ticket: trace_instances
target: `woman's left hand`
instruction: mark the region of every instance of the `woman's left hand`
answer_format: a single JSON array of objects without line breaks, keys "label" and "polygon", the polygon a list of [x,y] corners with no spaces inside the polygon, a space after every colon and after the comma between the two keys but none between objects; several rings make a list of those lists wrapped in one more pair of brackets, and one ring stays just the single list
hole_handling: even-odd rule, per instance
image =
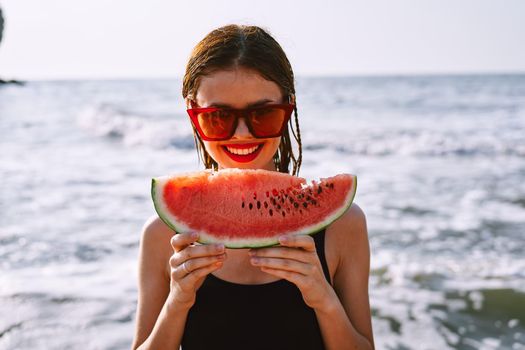
[{"label": "woman's left hand", "polygon": [[324,276],[323,270],[316,251],[315,243],[312,237],[308,235],[296,235],[292,236],[283,236],[279,238],[280,246],[266,248],[254,249],[250,250],[251,264],[260,267],[262,271],[287,280],[296,285],[301,292],[305,303],[310,307],[315,309],[319,308],[326,302],[332,293],[332,288]]}]

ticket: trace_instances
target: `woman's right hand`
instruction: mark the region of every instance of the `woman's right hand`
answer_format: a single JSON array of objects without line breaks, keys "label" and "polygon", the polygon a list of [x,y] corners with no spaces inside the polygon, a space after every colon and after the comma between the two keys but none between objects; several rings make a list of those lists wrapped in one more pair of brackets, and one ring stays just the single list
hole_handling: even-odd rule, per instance
[{"label": "woman's right hand", "polygon": [[210,244],[204,245],[194,244],[198,238],[198,234],[194,233],[177,233],[171,239],[171,243],[174,252],[169,261],[170,267],[170,287],[169,302],[179,307],[190,308],[194,304],[196,296],[196,292],[202,284],[207,275],[221,267],[226,257],[224,245],[220,244]]}]

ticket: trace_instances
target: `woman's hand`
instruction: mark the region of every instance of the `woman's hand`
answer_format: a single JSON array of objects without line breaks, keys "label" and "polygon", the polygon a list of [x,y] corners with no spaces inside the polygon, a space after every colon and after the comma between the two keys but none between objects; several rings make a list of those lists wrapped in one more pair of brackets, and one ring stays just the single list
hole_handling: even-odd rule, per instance
[{"label": "woman's hand", "polygon": [[170,267],[170,293],[168,298],[169,302],[175,304],[180,307],[190,308],[195,302],[196,292],[202,284],[207,275],[221,267],[226,256],[224,245],[220,244],[198,245],[193,244],[198,238],[197,233],[182,233],[173,235],[171,242],[174,252],[169,261]]},{"label": "woman's hand", "polygon": [[325,278],[322,267],[317,254],[314,240],[311,236],[305,235],[297,235],[293,236],[283,236],[279,238],[281,246],[268,248],[254,249],[250,251],[252,265],[260,267],[262,271],[287,280],[295,284],[301,292],[305,303],[310,307],[315,309],[326,303],[331,294],[333,294],[333,289]]}]

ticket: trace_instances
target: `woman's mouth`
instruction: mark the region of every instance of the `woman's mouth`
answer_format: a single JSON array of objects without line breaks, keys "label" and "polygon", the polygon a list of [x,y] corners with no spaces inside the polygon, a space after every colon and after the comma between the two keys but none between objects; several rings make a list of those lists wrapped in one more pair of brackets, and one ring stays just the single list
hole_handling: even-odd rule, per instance
[{"label": "woman's mouth", "polygon": [[263,148],[263,143],[252,143],[248,144],[229,144],[221,146],[227,155],[233,160],[237,162],[245,163],[254,160]]}]

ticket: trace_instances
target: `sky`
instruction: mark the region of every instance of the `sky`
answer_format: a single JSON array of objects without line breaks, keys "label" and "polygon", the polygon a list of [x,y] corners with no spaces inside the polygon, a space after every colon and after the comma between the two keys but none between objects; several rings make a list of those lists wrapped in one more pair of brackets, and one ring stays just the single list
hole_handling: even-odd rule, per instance
[{"label": "sky", "polygon": [[525,72],[525,0],[369,0],[363,1],[341,0],[266,0],[262,1],[212,0],[0,0],[6,22],[0,50],[0,78],[41,79],[169,78],[182,76],[188,57],[194,45],[215,27],[232,23],[259,25],[269,30],[285,50],[297,76],[342,75],[416,74],[495,73]]}]

